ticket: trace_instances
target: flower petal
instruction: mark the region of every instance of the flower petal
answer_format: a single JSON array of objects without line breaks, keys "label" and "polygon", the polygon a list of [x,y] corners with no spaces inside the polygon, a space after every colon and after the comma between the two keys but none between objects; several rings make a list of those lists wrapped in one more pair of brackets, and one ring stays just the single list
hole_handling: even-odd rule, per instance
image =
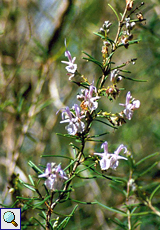
[{"label": "flower petal", "polygon": [[114,154],[118,155],[124,148],[124,153],[128,152],[127,151],[126,145],[125,147],[122,143],[117,149],[118,150],[114,151]]},{"label": "flower petal", "polygon": [[101,148],[105,149],[104,150],[104,154],[108,154],[108,142],[106,140],[101,146]]},{"label": "flower petal", "polygon": [[68,123],[70,124],[66,126],[65,129],[67,130],[68,134],[73,135],[75,135],[77,132],[77,128],[75,124],[73,123]]},{"label": "flower petal", "polygon": [[134,102],[133,100],[133,109],[138,109],[140,106],[140,101],[139,100],[135,100]]},{"label": "flower petal", "polygon": [[105,170],[109,169],[111,164],[111,160],[108,158],[105,157],[100,160],[100,164],[101,170]]}]

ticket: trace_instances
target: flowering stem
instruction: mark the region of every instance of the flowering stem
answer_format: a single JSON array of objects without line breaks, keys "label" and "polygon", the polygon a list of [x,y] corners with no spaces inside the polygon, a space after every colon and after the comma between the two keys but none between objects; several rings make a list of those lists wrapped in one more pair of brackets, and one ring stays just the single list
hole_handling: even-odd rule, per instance
[{"label": "flowering stem", "polygon": [[[46,218],[46,230],[49,230],[49,221],[51,216],[52,210],[50,206],[52,206],[48,204],[46,200],[45,203],[45,204],[48,209],[47,211]],[[36,191],[40,198],[43,200],[43,198],[41,194],[38,189],[37,187],[36,190]],[[51,205],[52,203],[54,192],[52,192],[51,197]]]},{"label": "flowering stem", "polygon": [[[93,112],[90,114],[88,114],[87,123],[85,130],[82,134],[81,137],[81,148],[78,154],[77,159],[73,167],[73,169],[70,174],[69,177],[70,179],[73,176],[76,171],[77,167],[80,165],[82,156],[84,154],[84,150],[85,144],[86,135],[89,131],[90,127],[90,125],[93,119],[92,114],[93,116]],[[59,196],[57,200],[53,203],[52,203],[51,207],[52,211],[58,203],[59,201],[63,199],[68,188],[72,180],[68,180],[65,185],[63,191]]]},{"label": "flowering stem", "polygon": [[54,194],[54,192],[51,193],[50,206],[48,204],[47,205],[45,201],[45,203],[48,208],[46,216],[46,230],[47,230],[51,229],[49,228],[50,224],[49,223],[51,216],[51,215],[53,211],[51,207]]},{"label": "flowering stem", "polygon": [[117,34],[113,45],[112,52],[114,52],[117,48],[117,43],[119,36],[120,33],[123,25],[123,22],[125,18],[127,11],[127,3],[124,11],[124,12],[120,21],[119,22]]},{"label": "flowering stem", "polygon": [[115,51],[117,48],[117,44],[119,36],[120,33],[123,25],[123,22],[125,18],[127,11],[127,3],[124,11],[124,12],[120,21],[119,20],[117,35],[116,33],[116,37],[112,46],[111,53],[107,59],[104,70],[103,71],[102,80],[101,78],[100,88],[99,86],[100,90],[102,88],[105,81],[106,75],[108,75],[110,72],[110,67],[112,56],[113,56]]},{"label": "flowering stem", "polygon": [[[72,180],[69,180],[65,185],[63,191],[55,202],[51,204],[50,208],[52,209],[48,210],[47,214],[46,225],[46,230],[49,230],[49,222],[51,215],[52,212],[55,207],[58,203],[58,202],[64,198],[65,194],[65,193],[67,190]],[[76,170],[80,163],[81,157],[82,157],[85,145],[85,138],[83,134],[82,136],[81,143],[82,143],[80,152],[79,153],[76,161],[73,168],[72,172],[70,174],[70,179],[73,176],[76,171]]]}]

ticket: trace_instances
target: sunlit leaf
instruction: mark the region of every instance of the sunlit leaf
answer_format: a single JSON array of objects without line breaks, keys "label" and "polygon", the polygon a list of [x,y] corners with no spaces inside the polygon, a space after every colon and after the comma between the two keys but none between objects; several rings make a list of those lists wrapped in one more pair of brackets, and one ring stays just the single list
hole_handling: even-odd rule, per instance
[{"label": "sunlit leaf", "polygon": [[160,185],[158,185],[153,191],[150,196],[149,200],[151,201],[155,194],[160,188]]},{"label": "sunlit leaf", "polygon": [[117,12],[116,11],[109,3],[108,5],[112,10],[115,14],[117,18],[118,21],[120,21],[120,19]]},{"label": "sunlit leaf", "polygon": [[35,189],[28,184],[19,179],[19,181],[22,185],[30,190],[35,191],[37,191]]},{"label": "sunlit leaf", "polygon": [[36,173],[42,174],[44,172],[39,168],[31,161],[29,161],[28,164]]}]

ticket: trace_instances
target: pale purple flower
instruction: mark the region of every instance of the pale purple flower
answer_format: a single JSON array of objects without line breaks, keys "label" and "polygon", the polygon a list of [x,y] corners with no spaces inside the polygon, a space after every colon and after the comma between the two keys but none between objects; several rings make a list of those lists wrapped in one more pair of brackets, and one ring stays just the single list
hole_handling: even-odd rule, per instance
[{"label": "pale purple flower", "polygon": [[106,29],[104,30],[109,29],[109,27],[113,24],[109,21],[105,21],[103,25],[103,28]]},{"label": "pale purple flower", "polygon": [[81,115],[80,113],[80,109],[77,104],[74,104],[73,109],[75,112],[76,113],[71,112],[69,108],[70,107],[66,107],[62,112],[62,121],[59,122],[62,123],[68,123],[70,124],[66,126],[66,129],[70,135],[74,135],[78,133],[82,133],[85,129],[85,123],[80,120],[85,117],[85,115]]},{"label": "pale purple flower", "polygon": [[126,96],[126,104],[120,104],[122,103],[118,104],[124,107],[125,107],[124,111],[123,111],[125,115],[128,120],[131,120],[133,113],[133,111],[139,108],[140,106],[140,102],[139,100],[135,100],[133,97],[133,100],[130,92],[131,91],[129,91]]},{"label": "pale purple flower", "polygon": [[104,149],[104,153],[94,153],[94,155],[97,155],[101,157],[100,164],[101,170],[109,170],[107,169],[111,168],[115,170],[118,167],[119,163],[119,161],[120,159],[127,160],[127,158],[122,156],[119,156],[119,154],[124,148],[124,153],[128,152],[127,151],[127,148],[122,144],[120,145],[114,153],[114,154],[108,152],[108,144],[106,140],[100,147]]},{"label": "pale purple flower", "polygon": [[38,176],[39,178],[43,177],[47,177],[46,178],[50,176],[52,174],[51,163],[47,163],[47,166],[44,173]]},{"label": "pale purple flower", "polygon": [[110,21],[105,21],[103,25],[102,24],[102,28],[100,28],[100,32],[104,34],[105,34],[105,30],[108,34],[109,33],[109,29],[112,24],[113,23],[108,22]]},{"label": "pale purple flower", "polygon": [[45,177],[46,179],[44,184],[45,184],[47,188],[53,191],[56,190],[60,190],[62,187],[65,180],[68,180],[68,177],[67,177],[65,172],[61,169],[61,165],[59,163],[58,167],[55,163],[47,163],[47,166],[44,173],[38,176],[40,178]]},{"label": "pale purple flower", "polygon": [[[68,66],[64,67],[66,68],[67,72],[73,74],[69,77],[72,78],[73,77],[77,69],[77,64],[74,64],[74,63],[76,59],[76,57],[73,57],[73,60],[71,54],[67,49],[67,46],[66,48],[65,55],[68,59],[68,61],[60,61]],[[66,39],[65,41],[65,47],[66,45]]]},{"label": "pale purple flower", "polygon": [[114,83],[116,83],[122,80],[122,78],[119,74],[120,70],[116,69],[115,69],[111,71],[110,77],[110,81]]},{"label": "pale purple flower", "polygon": [[91,85],[90,84],[89,89],[85,89],[82,94],[77,96],[78,99],[82,101],[83,101],[83,107],[87,109],[87,108],[91,111],[93,111],[97,109],[98,108],[98,104],[97,100],[101,98],[98,96],[97,95],[97,90],[95,86]]},{"label": "pale purple flower", "polygon": [[129,28],[133,29],[133,27],[134,27],[136,23],[135,22],[131,22],[131,19],[128,17],[129,18],[125,18],[126,24],[126,28],[128,29]]},{"label": "pale purple flower", "polygon": [[126,24],[125,22],[126,27],[127,31],[126,29],[126,34],[130,36],[130,32],[134,27],[136,24],[135,22],[131,22],[130,18],[125,18]]}]

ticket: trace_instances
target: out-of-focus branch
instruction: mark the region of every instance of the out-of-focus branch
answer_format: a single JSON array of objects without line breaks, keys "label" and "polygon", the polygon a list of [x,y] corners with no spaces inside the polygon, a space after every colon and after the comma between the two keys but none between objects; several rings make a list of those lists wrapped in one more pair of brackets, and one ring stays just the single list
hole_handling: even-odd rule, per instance
[{"label": "out-of-focus branch", "polygon": [[73,4],[73,0],[68,0],[64,5],[60,14],[61,16],[56,25],[55,24],[55,29],[53,34],[50,39],[48,43],[48,54],[51,54],[53,47],[58,40],[60,35],[65,23],[66,18],[69,13],[71,9]]},{"label": "out-of-focus branch", "polygon": [[28,131],[30,124],[36,112],[36,107],[39,97],[40,94],[42,90],[42,88],[46,79],[47,74],[48,70],[48,65],[46,64],[42,64],[40,68],[41,76],[38,83],[34,93],[33,92],[32,102],[28,112],[27,117],[22,127],[20,136],[18,138],[16,143],[15,148],[13,155],[13,158],[12,167],[10,167],[10,174],[12,174],[14,170],[18,157],[19,159],[20,150],[22,146],[24,139],[25,135]]},{"label": "out-of-focus branch", "polygon": [[[9,181],[13,174],[14,173],[17,161],[19,158],[21,151],[22,146],[24,141],[25,136],[27,133],[31,123],[36,113],[37,104],[39,99],[39,95],[41,94],[42,88],[44,84],[49,70],[49,66],[48,62],[44,64],[42,63],[39,70],[40,74],[39,80],[37,83],[37,88],[36,86],[34,93],[33,91],[32,101],[27,115],[25,119],[21,128],[19,136],[18,136],[16,141],[14,147],[12,154],[12,160],[8,168],[8,171]],[[6,196],[5,194],[4,197]]]}]

